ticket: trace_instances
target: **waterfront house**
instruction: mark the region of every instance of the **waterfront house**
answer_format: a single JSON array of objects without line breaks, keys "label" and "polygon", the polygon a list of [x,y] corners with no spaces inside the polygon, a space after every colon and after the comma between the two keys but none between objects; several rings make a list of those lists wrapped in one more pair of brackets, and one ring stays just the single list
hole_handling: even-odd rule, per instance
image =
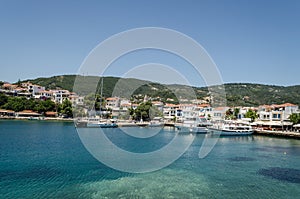
[{"label": "waterfront house", "polygon": [[[199,108],[198,110],[197,105],[193,104],[179,104],[179,110],[183,111],[182,112],[182,120],[191,120],[199,116]],[[181,119],[180,116],[179,119]]]},{"label": "waterfront house", "polygon": [[262,105],[258,107],[258,118],[256,122],[253,124],[261,128],[271,130],[283,130],[292,128],[292,124],[289,120],[289,116],[293,113],[298,113],[298,106],[290,103],[283,103],[285,104],[275,105],[277,104],[269,105]]},{"label": "waterfront house", "polygon": [[8,110],[0,109],[0,117],[14,117],[15,116],[15,112],[11,110]]},{"label": "waterfront house", "polygon": [[211,119],[216,121],[219,120],[223,120],[225,119],[226,111],[230,108],[228,107],[215,107],[217,108],[213,108],[211,114],[212,112],[211,117]]},{"label": "waterfront house", "polygon": [[163,108],[164,106],[163,102],[159,101],[152,101],[152,103],[151,101],[152,105],[156,107],[159,111],[163,112]]},{"label": "waterfront house", "polygon": [[165,104],[163,110],[163,114],[164,118],[168,120],[172,120],[176,117],[177,120],[181,120],[182,116],[182,111],[183,110],[179,109],[179,105],[171,104]]},{"label": "waterfront house", "polygon": [[45,111],[45,116],[48,117],[57,117],[58,115],[58,113],[56,112],[51,111],[47,111],[46,113]]},{"label": "waterfront house", "polygon": [[24,110],[22,111],[14,113],[16,114],[16,117],[29,117],[27,118],[34,117],[38,117],[42,115],[38,113],[31,110]]},{"label": "waterfront house", "polygon": [[212,114],[212,106],[211,108],[210,104],[204,103],[205,104],[201,104],[197,105],[197,107],[199,110],[199,116],[201,117],[210,118]]},{"label": "waterfront house", "polygon": [[118,108],[120,107],[120,98],[118,97],[108,97],[110,98],[106,98],[106,108],[111,108],[109,109]]},{"label": "waterfront house", "polygon": [[277,104],[269,105],[263,105],[258,107],[258,120],[265,121],[287,121],[289,120],[289,116],[293,113],[297,113],[298,111],[298,106],[290,103],[284,103],[286,104],[275,105]]},{"label": "waterfront house", "polygon": [[74,105],[83,105],[84,103],[84,97],[80,96],[79,97],[76,93],[72,92],[68,97],[68,100]]}]

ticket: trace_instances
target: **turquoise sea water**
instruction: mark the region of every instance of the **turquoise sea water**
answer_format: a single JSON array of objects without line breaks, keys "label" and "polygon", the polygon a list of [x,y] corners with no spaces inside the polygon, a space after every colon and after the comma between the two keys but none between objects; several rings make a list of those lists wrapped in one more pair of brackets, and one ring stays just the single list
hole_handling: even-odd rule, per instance
[{"label": "turquoise sea water", "polygon": [[[166,168],[153,172],[141,174],[134,174],[117,171],[102,164],[92,157],[82,145],[73,123],[38,121],[0,121],[0,198],[298,198],[300,198],[300,140],[287,139],[257,136],[233,137],[221,137],[216,145],[206,158],[200,160],[197,155],[205,135],[198,135],[189,149],[184,153],[182,157]],[[174,137],[174,132],[170,129],[163,130],[149,144],[139,144],[137,139],[131,139],[128,135],[124,135],[119,129],[106,129],[107,136],[116,144],[125,149],[138,152],[145,152],[158,149],[168,143]],[[150,129],[140,128],[131,129],[145,134]]]}]

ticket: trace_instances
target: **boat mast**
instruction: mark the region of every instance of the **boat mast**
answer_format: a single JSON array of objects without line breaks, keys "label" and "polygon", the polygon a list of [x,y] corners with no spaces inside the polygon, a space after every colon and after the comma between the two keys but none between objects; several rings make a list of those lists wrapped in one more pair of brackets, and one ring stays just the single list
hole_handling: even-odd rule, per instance
[{"label": "boat mast", "polygon": [[101,85],[100,90],[100,117],[102,120],[102,109],[101,111],[102,106],[102,102],[103,88],[103,76],[101,79],[101,83],[100,87]]}]

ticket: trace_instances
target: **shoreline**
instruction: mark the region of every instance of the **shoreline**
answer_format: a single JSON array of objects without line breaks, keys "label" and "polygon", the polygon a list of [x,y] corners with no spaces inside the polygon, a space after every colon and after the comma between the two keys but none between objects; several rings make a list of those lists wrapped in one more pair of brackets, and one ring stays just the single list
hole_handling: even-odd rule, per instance
[{"label": "shoreline", "polygon": [[[278,131],[254,129],[254,131],[253,135],[268,136],[284,138],[300,139],[300,132],[292,131]],[[10,120],[29,121],[47,121],[66,122],[72,122],[75,120],[72,118],[63,118],[43,117],[31,118],[29,117],[0,117],[0,121]],[[140,127],[145,125],[143,125],[138,123],[124,122],[120,122],[119,124],[117,123],[119,127]],[[176,125],[173,123],[165,123],[164,127],[165,126],[173,127]]]},{"label": "shoreline", "polygon": [[27,117],[0,117],[0,121],[3,120],[18,120],[22,121],[26,120],[31,121],[29,120],[36,121],[59,121],[68,122],[72,122],[75,120],[72,118],[60,118],[44,117],[31,117],[33,118]]}]

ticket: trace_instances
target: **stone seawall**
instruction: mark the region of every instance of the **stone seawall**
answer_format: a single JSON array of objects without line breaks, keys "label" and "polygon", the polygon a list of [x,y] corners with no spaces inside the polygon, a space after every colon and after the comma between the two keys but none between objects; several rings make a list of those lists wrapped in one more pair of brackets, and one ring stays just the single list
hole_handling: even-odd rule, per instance
[{"label": "stone seawall", "polygon": [[263,135],[276,136],[290,138],[295,138],[300,139],[300,132],[290,131],[279,131],[263,130],[254,130],[254,134],[259,135]]}]

